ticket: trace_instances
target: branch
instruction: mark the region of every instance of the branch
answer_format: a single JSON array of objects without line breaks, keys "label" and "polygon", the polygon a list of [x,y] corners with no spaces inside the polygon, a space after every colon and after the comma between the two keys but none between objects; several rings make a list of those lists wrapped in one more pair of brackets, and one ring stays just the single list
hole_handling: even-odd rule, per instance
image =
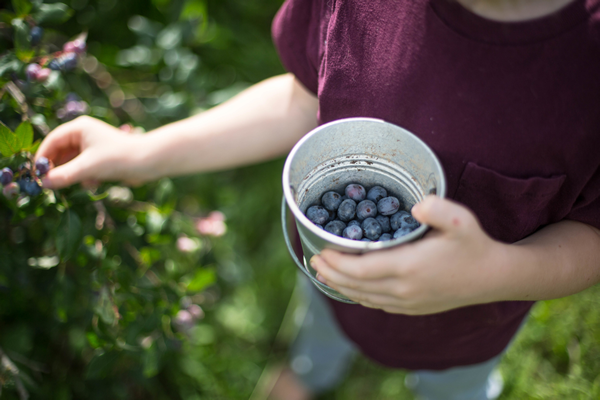
[{"label": "branch", "polygon": [[[11,81],[6,83],[5,87],[2,89],[9,93],[17,103],[21,109],[22,113],[22,119],[30,122],[34,115],[34,111],[29,107],[26,101],[26,97],[23,92]],[[40,124],[32,124],[44,137],[50,132],[50,127],[45,123]]]}]

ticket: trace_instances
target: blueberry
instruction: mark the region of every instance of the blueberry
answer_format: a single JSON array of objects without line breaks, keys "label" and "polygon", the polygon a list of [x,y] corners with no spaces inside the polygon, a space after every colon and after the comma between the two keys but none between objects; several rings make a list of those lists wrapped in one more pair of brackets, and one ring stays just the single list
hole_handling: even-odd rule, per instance
[{"label": "blueberry", "polygon": [[357,202],[359,202],[365,199],[366,197],[366,191],[364,187],[362,185],[358,184],[349,184],[345,189],[345,194],[351,199]]},{"label": "blueberry", "polygon": [[24,179],[20,179],[18,182],[21,191],[32,197],[34,197],[40,194],[42,190],[35,180],[34,180],[26,178]]},{"label": "blueberry", "polygon": [[327,210],[327,211],[329,215],[328,221],[332,221],[336,219],[337,215],[338,214],[334,211]]},{"label": "blueberry", "polygon": [[83,53],[86,49],[86,42],[82,40],[74,40],[73,42],[74,46],[74,49],[76,53]]},{"label": "blueberry", "polygon": [[51,73],[51,70],[47,68],[43,68],[37,73],[36,77],[36,80],[39,82],[43,82],[47,80],[49,77]]},{"label": "blueberry", "polygon": [[29,81],[37,80],[37,74],[42,70],[41,66],[35,63],[32,63],[26,66],[26,76]]},{"label": "blueberry", "polygon": [[5,185],[7,185],[11,183],[13,178],[13,173],[11,169],[7,167],[4,167],[0,172],[0,184]]},{"label": "blueberry", "polygon": [[363,220],[367,218],[374,218],[377,214],[377,206],[373,201],[369,200],[363,200],[358,204],[356,209],[356,213],[358,220]]},{"label": "blueberry", "polygon": [[380,186],[375,186],[369,190],[366,197],[367,199],[372,201],[376,203],[383,198],[387,197],[387,193],[386,189]]},{"label": "blueberry", "polygon": [[377,204],[377,209],[379,213],[386,216],[393,214],[397,212],[400,206],[399,200],[396,197],[391,196],[381,199]]},{"label": "blueberry", "polygon": [[321,199],[322,205],[327,209],[331,211],[336,211],[339,207],[342,201],[342,196],[335,192],[331,191],[324,194]]},{"label": "blueberry", "polygon": [[420,224],[413,218],[411,214],[404,210],[398,212],[390,217],[390,222],[392,230],[396,230],[406,228],[412,230],[416,229]]},{"label": "blueberry", "polygon": [[419,227],[420,223],[411,216],[413,215],[410,215],[402,219],[402,223],[401,228],[407,228],[413,230]]},{"label": "blueberry", "polygon": [[342,234],[344,238],[347,238],[353,240],[358,240],[362,239],[363,234],[362,230],[359,226],[353,225],[354,226],[349,226],[344,229]]},{"label": "blueberry", "polygon": [[40,43],[42,39],[44,31],[42,27],[37,26],[33,26],[35,27],[31,28],[30,35],[30,39],[31,45],[35,46],[36,45]]},{"label": "blueberry", "polygon": [[65,100],[67,103],[70,102],[77,102],[81,100],[81,98],[76,93],[72,92],[70,92],[65,96]]},{"label": "blueberry", "polygon": [[321,229],[324,229],[322,225],[318,224],[316,224],[314,225]]},{"label": "blueberry", "polygon": [[401,220],[407,216],[411,216],[410,215],[407,211],[402,210],[390,216],[390,225],[392,230],[395,231],[399,229],[400,229],[402,223]]},{"label": "blueberry", "polygon": [[381,215],[377,215],[375,218],[382,228],[382,232],[387,233],[391,231],[390,220],[390,218],[386,216]]},{"label": "blueberry", "polygon": [[337,236],[342,236],[343,231],[347,227],[345,223],[339,220],[335,220],[330,222],[324,227],[324,230]]},{"label": "blueberry", "polygon": [[373,241],[367,238],[362,238],[361,241],[366,242],[371,242]]},{"label": "blueberry", "polygon": [[362,225],[362,229],[366,237],[372,240],[376,240],[380,237],[382,233],[382,229],[380,224],[373,218],[368,218],[363,221]]},{"label": "blueberry", "polygon": [[72,52],[71,53],[67,53],[62,56],[61,57],[61,64],[63,70],[68,71],[75,69],[77,65],[77,57],[76,53]]},{"label": "blueberry", "polygon": [[342,202],[339,207],[337,212],[339,219],[345,222],[350,220],[354,218],[356,209],[356,203],[354,200],[348,199]]},{"label": "blueberry", "polygon": [[69,41],[70,42],[66,42],[63,46],[63,51],[66,52],[75,52],[75,46],[73,42]]},{"label": "blueberry", "polygon": [[46,174],[50,169],[50,165],[49,160],[45,157],[39,157],[35,162],[35,168],[38,173],[39,171],[39,176],[42,176]]},{"label": "blueberry", "polygon": [[347,225],[350,226],[357,225],[355,226],[359,226],[362,224],[357,220],[352,220],[350,221],[349,221]]},{"label": "blueberry", "polygon": [[18,166],[18,170],[20,173],[24,173],[29,171],[31,168],[31,164],[29,161],[25,161],[25,162],[21,164]]},{"label": "blueberry", "polygon": [[397,230],[396,230],[393,236],[394,239],[397,239],[408,234],[413,231],[410,229],[405,228],[401,228]]},{"label": "blueberry", "polygon": [[348,196],[344,194],[341,198],[342,202],[345,200],[349,199],[349,198]]},{"label": "blueberry", "polygon": [[82,53],[86,50],[86,45],[85,41],[77,39],[77,40],[72,41],[65,43],[63,47],[63,51],[67,53],[73,52],[78,53]]},{"label": "blueberry", "polygon": [[392,235],[388,233],[384,233],[379,237],[379,241],[388,241],[392,239]]},{"label": "blueberry", "polygon": [[7,199],[11,200],[17,197],[20,191],[19,185],[15,182],[11,182],[7,184],[6,184],[3,189],[3,194]]},{"label": "blueberry", "polygon": [[49,69],[58,71],[59,70],[61,69],[61,63],[57,60],[59,59],[54,59],[49,62],[48,67]]},{"label": "blueberry", "polygon": [[327,210],[321,206],[312,206],[307,210],[306,215],[310,221],[315,224],[324,225],[329,219],[329,214]]}]

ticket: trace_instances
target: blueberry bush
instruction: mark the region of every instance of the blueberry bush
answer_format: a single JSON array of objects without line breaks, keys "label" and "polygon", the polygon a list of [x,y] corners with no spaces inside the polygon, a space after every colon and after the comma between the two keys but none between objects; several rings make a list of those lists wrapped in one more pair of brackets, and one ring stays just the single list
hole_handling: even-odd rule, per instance
[{"label": "blueberry bush", "polygon": [[[269,214],[277,215],[280,161],[218,174],[162,180],[131,189],[116,182],[93,187],[77,185],[58,191],[43,189],[41,181],[53,164],[48,159],[32,160],[40,141],[57,125],[86,114],[130,131],[148,130],[218,104],[252,83],[282,70],[269,41],[269,22],[279,4],[273,1],[260,3],[158,0],[153,2],[73,1],[69,3],[15,0],[0,11],[0,298],[0,397],[8,399],[159,399],[246,398],[253,389],[269,353],[293,284],[293,272],[268,276],[287,291],[254,290],[252,263],[259,259],[276,268],[288,262],[280,236],[280,228],[272,221],[256,229],[256,219],[247,220],[248,210],[263,209],[252,215],[267,222]],[[247,185],[257,184],[256,175],[272,178],[263,184],[264,194],[242,198]],[[260,234],[255,243],[239,238],[249,231]],[[269,308],[276,317],[262,323]],[[229,217],[237,219],[229,230]]]}]

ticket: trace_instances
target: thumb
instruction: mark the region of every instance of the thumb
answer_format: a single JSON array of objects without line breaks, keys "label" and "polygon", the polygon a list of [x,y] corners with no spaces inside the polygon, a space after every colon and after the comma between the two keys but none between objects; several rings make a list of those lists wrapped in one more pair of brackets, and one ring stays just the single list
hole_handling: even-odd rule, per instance
[{"label": "thumb", "polygon": [[426,197],[423,201],[415,205],[411,210],[413,217],[421,223],[426,224],[441,231],[452,233],[458,233],[466,229],[468,230],[472,228],[474,224],[478,224],[477,220],[470,210],[463,206],[447,199],[443,199],[433,195]]},{"label": "thumb", "polygon": [[52,169],[51,169],[42,180],[43,187],[51,189],[60,189],[82,181],[89,178],[87,173],[87,169],[84,163],[81,155],[66,163]]}]

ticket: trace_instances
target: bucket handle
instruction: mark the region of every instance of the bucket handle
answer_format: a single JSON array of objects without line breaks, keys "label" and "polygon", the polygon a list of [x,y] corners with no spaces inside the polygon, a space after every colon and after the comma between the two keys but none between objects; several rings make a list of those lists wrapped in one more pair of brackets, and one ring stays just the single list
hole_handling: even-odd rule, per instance
[{"label": "bucket handle", "polygon": [[357,304],[357,303],[349,299],[337,296],[327,291],[328,286],[324,285],[308,272],[303,262],[300,261],[293,248],[291,240],[288,233],[287,212],[287,205],[285,200],[285,196],[282,197],[281,217],[284,239],[289,253],[296,265],[312,282],[317,288],[320,291],[327,296],[335,300],[348,304]]},{"label": "bucket handle", "polygon": [[312,280],[315,280],[306,269],[303,263],[299,259],[292,245],[291,240],[288,233],[287,212],[287,205],[285,200],[285,196],[282,197],[281,217],[283,232],[284,239],[289,253],[297,266],[300,270]]}]

